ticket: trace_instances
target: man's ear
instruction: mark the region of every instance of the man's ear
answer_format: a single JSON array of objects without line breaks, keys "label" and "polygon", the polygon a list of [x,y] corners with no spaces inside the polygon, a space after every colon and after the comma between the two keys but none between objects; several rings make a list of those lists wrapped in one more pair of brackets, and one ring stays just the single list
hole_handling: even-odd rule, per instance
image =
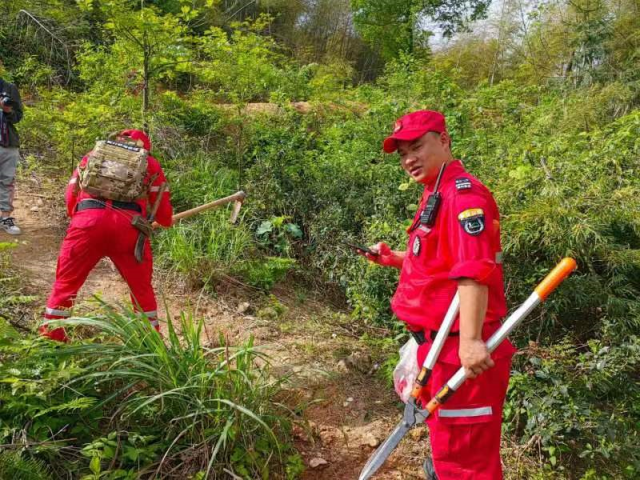
[{"label": "man's ear", "polygon": [[449,135],[446,131],[440,133],[440,140],[442,144],[450,149],[451,147],[451,139]]}]

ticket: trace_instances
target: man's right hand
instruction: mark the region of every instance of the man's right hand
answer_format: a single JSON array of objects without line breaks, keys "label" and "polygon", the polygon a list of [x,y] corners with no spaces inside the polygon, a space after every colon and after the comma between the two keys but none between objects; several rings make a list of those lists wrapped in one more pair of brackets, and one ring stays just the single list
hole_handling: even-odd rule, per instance
[{"label": "man's right hand", "polygon": [[405,252],[393,251],[385,242],[380,242],[368,248],[372,251],[378,254],[377,255],[365,254],[365,257],[372,262],[384,266],[393,267],[398,269],[402,268]]}]

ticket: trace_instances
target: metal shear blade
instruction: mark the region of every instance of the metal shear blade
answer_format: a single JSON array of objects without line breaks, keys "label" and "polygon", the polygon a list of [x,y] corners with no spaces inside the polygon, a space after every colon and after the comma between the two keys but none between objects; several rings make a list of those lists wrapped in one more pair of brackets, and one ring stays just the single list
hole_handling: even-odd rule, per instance
[{"label": "metal shear blade", "polygon": [[411,399],[405,406],[403,418],[383,444],[376,450],[364,467],[359,477],[359,480],[366,480],[372,477],[383,464],[395,449],[407,432],[417,424],[424,422],[428,416],[428,412],[419,408],[416,404],[414,399]]}]

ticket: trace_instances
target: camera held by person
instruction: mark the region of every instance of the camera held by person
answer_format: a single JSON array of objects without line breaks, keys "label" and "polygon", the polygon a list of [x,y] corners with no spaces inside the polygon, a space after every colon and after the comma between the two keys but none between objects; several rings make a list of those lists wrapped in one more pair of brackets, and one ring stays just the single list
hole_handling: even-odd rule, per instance
[{"label": "camera held by person", "polygon": [[3,92],[1,93],[0,94],[0,104],[4,107],[13,107],[15,103],[12,98],[8,93],[4,92]]}]

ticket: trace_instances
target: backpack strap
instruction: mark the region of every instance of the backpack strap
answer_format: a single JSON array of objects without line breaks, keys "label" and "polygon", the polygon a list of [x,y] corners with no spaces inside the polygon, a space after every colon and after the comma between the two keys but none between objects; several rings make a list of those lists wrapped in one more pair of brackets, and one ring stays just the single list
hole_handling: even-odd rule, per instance
[{"label": "backpack strap", "polygon": [[147,191],[147,200],[149,197],[150,192],[151,194],[151,189],[153,185],[154,181],[155,182],[159,175],[159,173],[155,173],[150,176],[149,181],[147,185],[148,186]]}]

